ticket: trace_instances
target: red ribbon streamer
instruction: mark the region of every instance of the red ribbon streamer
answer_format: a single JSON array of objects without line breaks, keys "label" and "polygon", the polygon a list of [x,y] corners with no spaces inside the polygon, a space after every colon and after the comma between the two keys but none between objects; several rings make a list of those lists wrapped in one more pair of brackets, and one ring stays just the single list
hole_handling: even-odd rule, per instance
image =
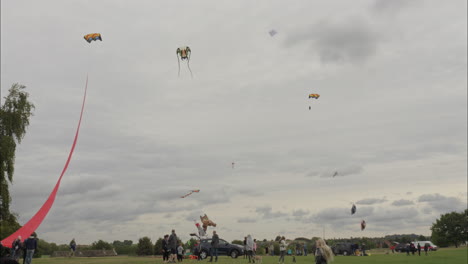
[{"label": "red ribbon streamer", "polygon": [[71,149],[64,167],[60,176],[53,190],[46,201],[36,214],[25,224],[19,229],[11,235],[1,241],[4,246],[12,248],[12,244],[15,239],[20,236],[24,239],[28,238],[39,226],[45,218],[53,204],[55,200],[56,195],[60,185],[61,180],[67,169],[72,157],[77,141],[79,133],[83,112],[86,99],[86,95],[88,82],[88,75],[86,79],[85,91],[82,104],[80,116],[77,129]]}]

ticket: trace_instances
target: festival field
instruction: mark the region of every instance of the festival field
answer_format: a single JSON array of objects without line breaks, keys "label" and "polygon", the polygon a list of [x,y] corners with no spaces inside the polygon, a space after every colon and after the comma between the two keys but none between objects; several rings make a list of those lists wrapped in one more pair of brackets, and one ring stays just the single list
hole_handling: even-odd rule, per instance
[{"label": "festival field", "polygon": [[[340,256],[335,257],[335,264],[374,264],[378,263],[387,264],[393,263],[398,264],[468,264],[468,248],[465,247],[456,249],[452,248],[446,249],[442,249],[436,252],[430,252],[429,256],[424,256],[412,255],[408,256],[404,253],[384,254],[370,250],[371,256],[366,257]],[[162,259],[154,257],[135,257],[120,256],[116,257],[88,258],[48,258],[34,259],[33,264],[147,264],[152,263],[163,264]],[[224,256],[219,258],[218,264],[245,264],[249,262],[241,257],[237,259],[232,259]],[[313,256],[296,257],[296,264],[315,264]],[[278,257],[263,257],[263,264],[277,264]],[[284,264],[293,264],[292,257],[288,256]],[[190,264],[194,264],[198,262],[191,260],[185,260],[181,263]],[[205,259],[201,264],[208,264]]]}]

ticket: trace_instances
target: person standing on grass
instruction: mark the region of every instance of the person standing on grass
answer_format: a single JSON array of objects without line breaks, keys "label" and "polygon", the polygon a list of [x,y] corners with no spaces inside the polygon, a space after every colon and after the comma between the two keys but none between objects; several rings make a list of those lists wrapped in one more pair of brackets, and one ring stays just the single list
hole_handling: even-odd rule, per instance
[{"label": "person standing on grass", "polygon": [[250,264],[253,259],[254,264],[255,262],[253,258],[254,240],[253,242],[252,238],[250,234],[247,236],[246,245],[247,254],[249,261]]},{"label": "person standing on grass", "polygon": [[218,253],[219,241],[219,237],[216,232],[217,231],[213,231],[213,234],[211,244],[211,248],[210,253],[211,257],[209,261],[210,262],[212,262],[213,258],[214,255],[215,257],[215,262],[217,262],[218,258]]},{"label": "person standing on grass", "polygon": [[25,241],[26,255],[25,264],[31,264],[34,253],[37,248],[37,242],[36,238],[32,235],[27,239]]},{"label": "person standing on grass", "polygon": [[285,239],[284,235],[283,237],[282,235],[280,242],[280,256],[278,262],[278,264],[284,264],[284,258],[286,253],[287,245]]},{"label": "person standing on grass", "polygon": [[315,261],[316,264],[326,264],[330,263],[334,260],[333,255],[333,253],[331,249],[322,238],[319,238],[316,242]]},{"label": "person standing on grass", "polygon": [[183,257],[184,249],[182,245],[182,243],[180,243],[178,248],[177,249],[177,258],[178,262],[182,262],[183,261]]},{"label": "person standing on grass", "polygon": [[169,236],[168,245],[169,243],[170,253],[169,262],[174,263],[176,262],[177,256],[177,245],[178,239],[174,229],[171,231],[171,235]]},{"label": "person standing on grass", "polygon": [[244,259],[248,258],[247,257],[247,247],[246,249],[247,241],[247,237],[244,237],[244,242],[243,240],[244,248]]},{"label": "person standing on grass", "polygon": [[70,251],[70,256],[68,257],[74,257],[75,255],[76,247],[76,243],[74,238],[73,238],[69,245],[70,249],[71,253]]},{"label": "person standing on grass", "polygon": [[421,253],[421,247],[419,243],[418,242],[417,247],[418,254],[420,257]]},{"label": "person standing on grass", "polygon": [[22,246],[21,236],[18,236],[17,239],[15,239],[12,245],[12,249],[11,252],[12,252],[11,256],[14,260],[18,261],[19,258],[21,254]]},{"label": "person standing on grass", "polygon": [[170,253],[168,241],[169,237],[170,236],[166,234],[164,237],[164,239],[162,241],[163,259],[163,262],[167,262],[169,259],[169,251]]},{"label": "person standing on grass", "polygon": [[429,244],[427,243],[425,243],[424,248],[425,254],[427,257],[428,254]]}]

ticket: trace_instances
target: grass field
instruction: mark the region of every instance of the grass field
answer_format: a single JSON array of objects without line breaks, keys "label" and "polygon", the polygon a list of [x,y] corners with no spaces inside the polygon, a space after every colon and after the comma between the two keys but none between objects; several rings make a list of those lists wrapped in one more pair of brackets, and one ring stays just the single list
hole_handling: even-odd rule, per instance
[{"label": "grass field", "polygon": [[[344,256],[339,256],[335,257],[334,264],[342,264],[346,263],[353,264],[371,264],[380,263],[387,264],[391,263],[402,264],[468,264],[468,247],[454,249],[444,249],[434,252],[430,252],[428,256],[420,255],[422,256],[414,255],[406,256],[405,253],[386,254],[376,251],[369,251],[372,255],[366,257]],[[88,258],[42,258],[33,260],[33,264],[147,264],[152,263],[163,264],[162,259],[157,257],[138,257],[118,256],[116,257]],[[219,258],[218,264],[245,264],[249,262],[242,258],[233,259],[224,256]],[[296,257],[297,264],[315,264],[313,256]],[[263,264],[277,264],[278,257],[263,257]],[[181,263],[190,264],[196,264],[197,262],[192,260],[185,260]],[[292,257],[286,257],[285,264],[292,264]],[[206,260],[198,263],[207,264]]]}]

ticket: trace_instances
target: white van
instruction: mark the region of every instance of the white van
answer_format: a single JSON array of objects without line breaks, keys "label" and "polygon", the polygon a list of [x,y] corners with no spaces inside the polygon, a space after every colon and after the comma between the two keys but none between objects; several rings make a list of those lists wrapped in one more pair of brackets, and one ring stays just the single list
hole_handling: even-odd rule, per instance
[{"label": "white van", "polygon": [[413,242],[416,248],[417,248],[418,242],[421,247],[421,250],[424,250],[424,245],[427,244],[429,245],[429,251],[435,251],[439,248],[430,241],[417,241]]}]

